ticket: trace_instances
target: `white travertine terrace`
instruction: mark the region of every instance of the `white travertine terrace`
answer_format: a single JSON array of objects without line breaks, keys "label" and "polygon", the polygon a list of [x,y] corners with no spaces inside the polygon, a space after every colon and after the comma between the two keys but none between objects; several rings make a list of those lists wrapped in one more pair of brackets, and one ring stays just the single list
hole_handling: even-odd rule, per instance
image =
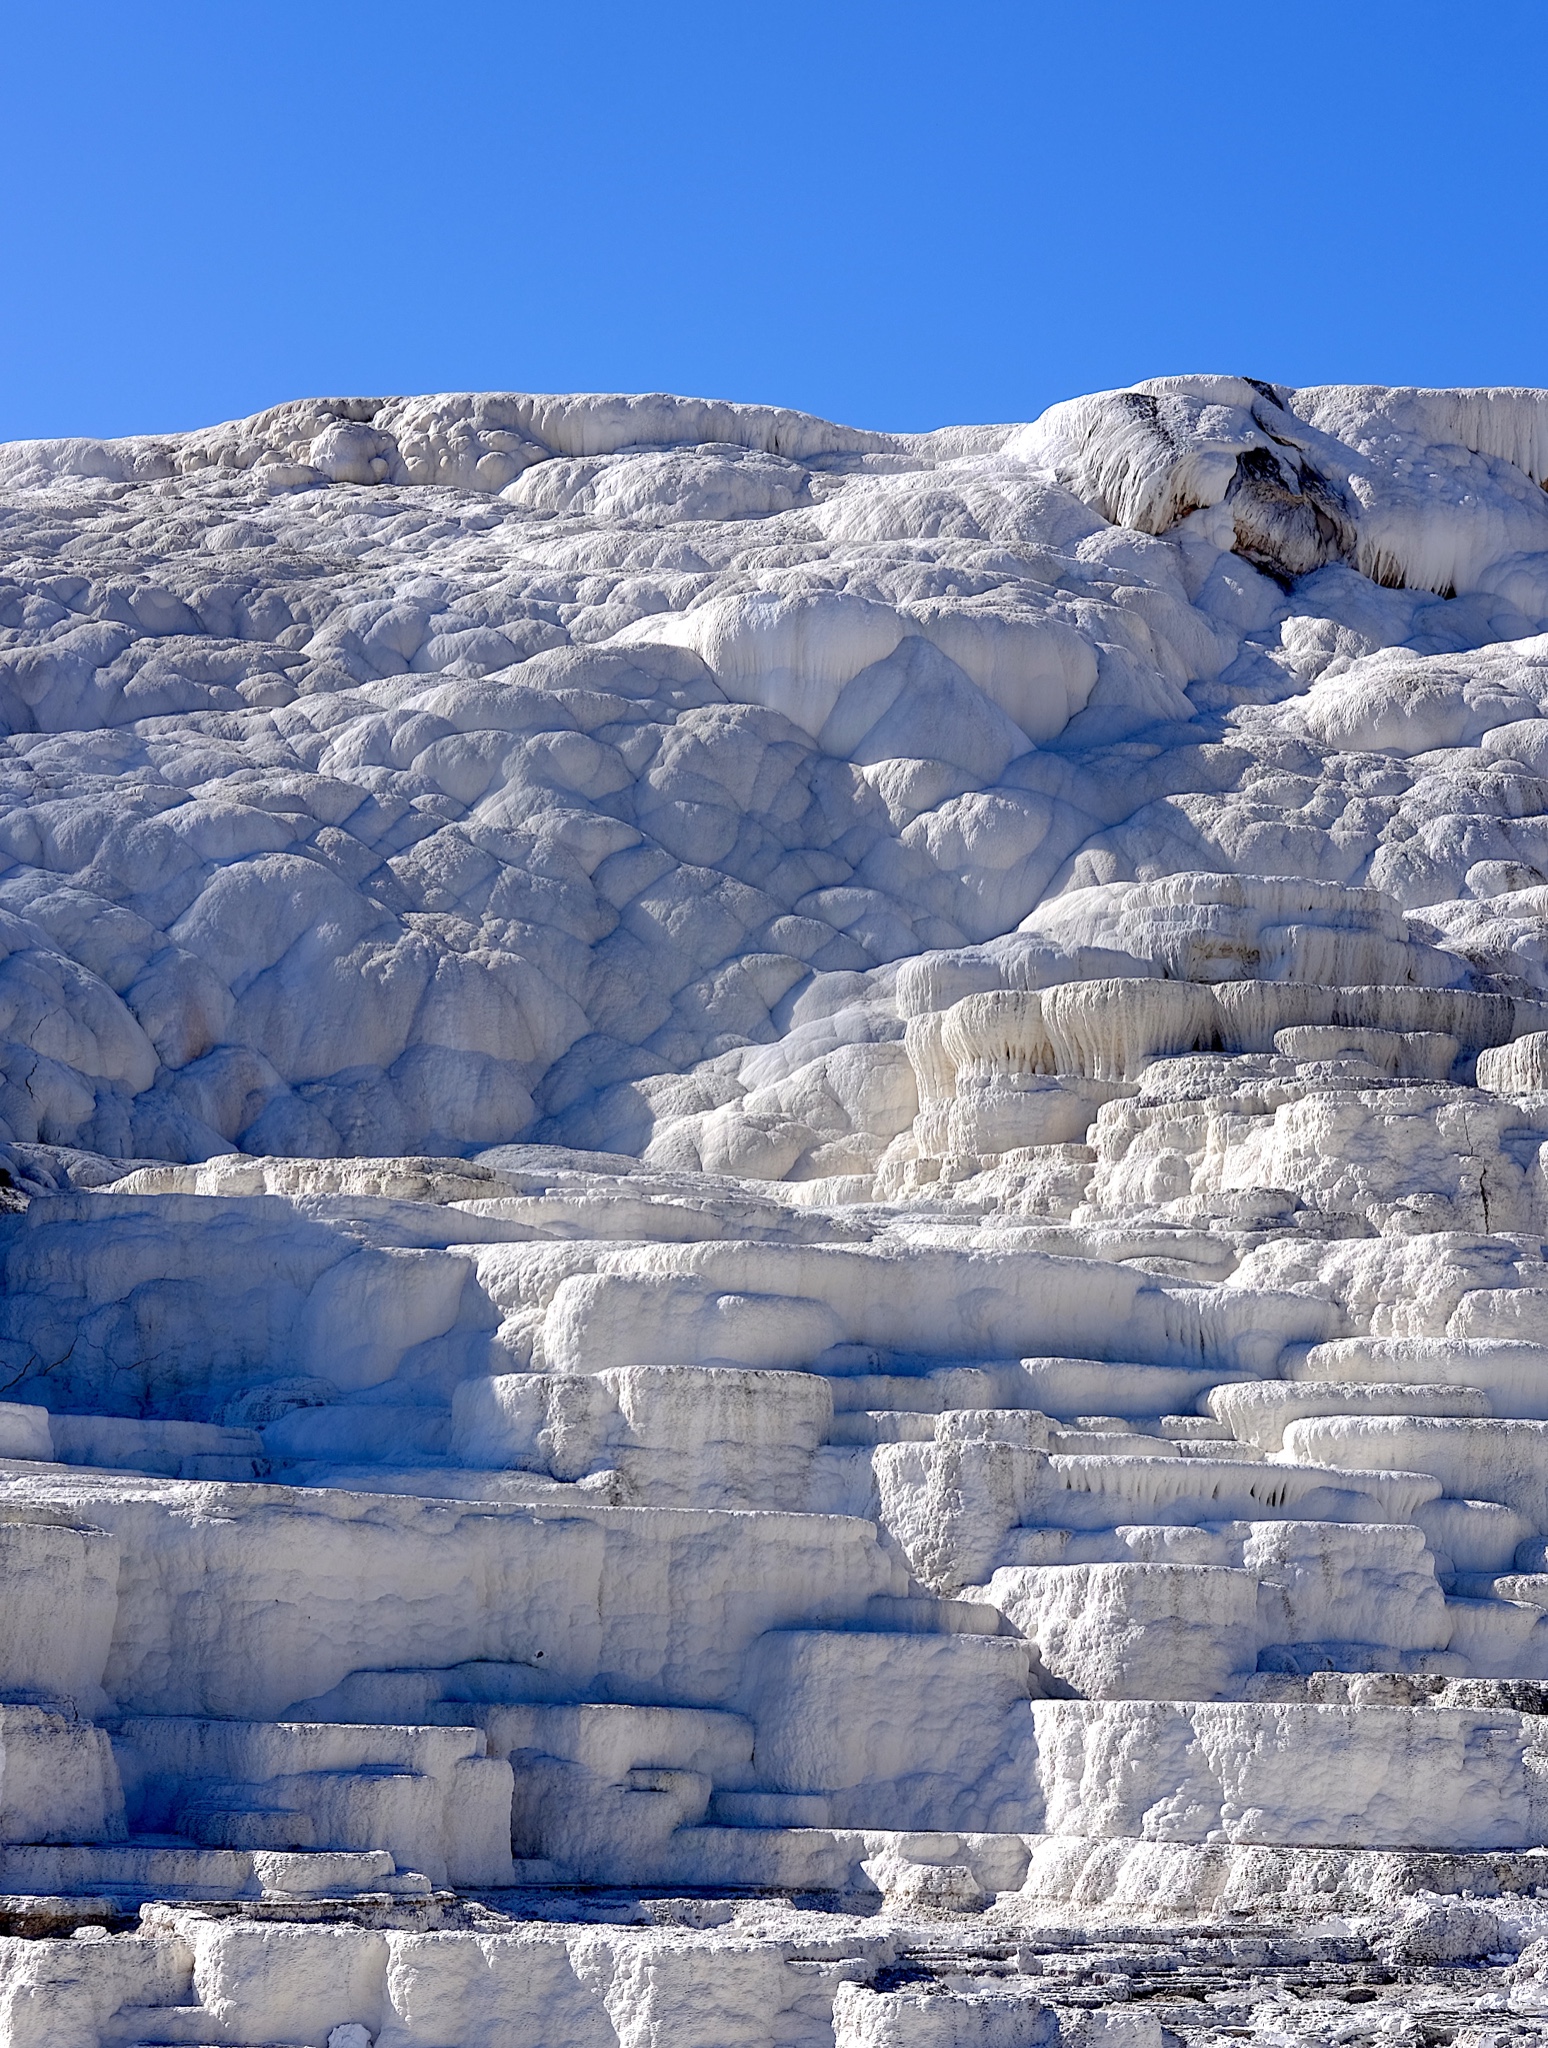
[{"label": "white travertine terrace", "polygon": [[1059,405],[1032,424],[887,436],[773,409],[670,398],[486,394],[306,401],[196,434],[0,447],[0,2048],[1212,2048],[1218,2034],[1328,2044],[1367,2034],[1475,2048],[1548,2036],[1548,1410],[1548,393],[1319,388],[1176,376]]}]

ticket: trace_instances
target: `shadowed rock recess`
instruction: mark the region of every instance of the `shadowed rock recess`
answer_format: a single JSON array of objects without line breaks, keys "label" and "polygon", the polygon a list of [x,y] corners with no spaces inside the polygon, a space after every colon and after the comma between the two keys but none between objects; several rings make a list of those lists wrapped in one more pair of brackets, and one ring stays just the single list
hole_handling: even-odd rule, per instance
[{"label": "shadowed rock recess", "polygon": [[775,409],[667,397],[474,395],[310,400],[188,435],[0,447],[0,2048],[1204,2048],[1230,2040],[1494,2048],[1548,2037],[1548,393],[1274,386],[1200,375],[1072,400],[1030,424],[888,436]]}]

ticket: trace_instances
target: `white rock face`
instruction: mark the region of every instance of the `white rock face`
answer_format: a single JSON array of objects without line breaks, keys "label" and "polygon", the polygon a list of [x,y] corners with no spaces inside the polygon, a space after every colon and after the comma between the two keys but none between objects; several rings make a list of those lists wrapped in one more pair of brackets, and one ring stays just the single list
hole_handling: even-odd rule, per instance
[{"label": "white rock face", "polygon": [[[1532,1903],[1548,1800],[1548,397],[1179,378],[1070,401],[1030,424],[886,436],[771,409],[661,397],[476,395],[306,401],[192,435],[0,448],[0,2048],[215,2041],[337,2048],[824,2048],[1152,2048],[1205,2036],[1154,1991],[1063,1999],[1060,1960],[1100,1925],[1274,1926],[1279,1968],[1508,1968],[1479,2009],[1539,2028],[1548,1920]],[[1295,2038],[1342,2040],[1347,2012],[1305,2009]],[[1283,2041],[1279,1992],[1232,2027]],[[1424,2041],[1476,2019],[1401,2008]]]}]

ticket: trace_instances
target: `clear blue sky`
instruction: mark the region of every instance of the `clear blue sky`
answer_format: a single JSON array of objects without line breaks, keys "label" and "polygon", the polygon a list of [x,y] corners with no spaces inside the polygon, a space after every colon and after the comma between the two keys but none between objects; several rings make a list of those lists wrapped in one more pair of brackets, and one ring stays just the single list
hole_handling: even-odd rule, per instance
[{"label": "clear blue sky", "polygon": [[1539,105],[1548,68],[1548,0],[1310,0],[1269,8],[1189,0],[776,0],[10,0],[0,132],[0,437],[189,428],[301,394],[463,389],[660,389],[783,403],[878,428],[1032,417],[1053,399],[1166,371],[1220,368],[1288,382],[1548,383],[1548,156]]}]

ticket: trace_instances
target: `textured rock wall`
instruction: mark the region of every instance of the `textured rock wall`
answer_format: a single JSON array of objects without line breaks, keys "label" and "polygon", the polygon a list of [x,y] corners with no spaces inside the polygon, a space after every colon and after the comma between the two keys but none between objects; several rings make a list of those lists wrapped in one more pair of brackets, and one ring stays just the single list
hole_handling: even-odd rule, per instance
[{"label": "textured rock wall", "polygon": [[515,2043],[1211,2048],[1218,2035],[1157,1989],[1200,1925],[1228,2032],[1348,2040],[1344,1992],[1406,2041],[1534,2039],[1544,2005],[1538,1870],[1548,1815],[1548,404],[1534,391],[1306,390],[1196,376],[1070,401],[1032,424],[876,435],[777,410],[668,398],[482,395],[305,401],[197,434],[0,449],[0,1921],[0,2042],[55,2048],[222,2040],[233,2048],[509,2048]]}]

